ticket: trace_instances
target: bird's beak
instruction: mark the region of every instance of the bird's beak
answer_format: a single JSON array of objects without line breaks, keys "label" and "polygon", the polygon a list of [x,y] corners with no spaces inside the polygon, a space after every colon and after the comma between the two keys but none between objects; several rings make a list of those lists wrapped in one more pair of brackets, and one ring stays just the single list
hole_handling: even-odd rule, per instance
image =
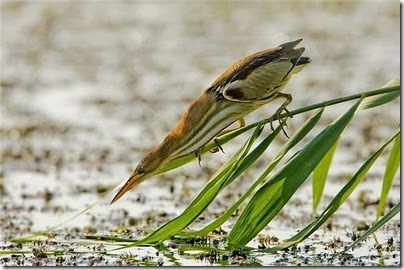
[{"label": "bird's beak", "polygon": [[141,183],[144,175],[137,174],[134,172],[129,178],[127,182],[125,184],[114,197],[110,204],[112,204],[118,200],[127,192],[133,188]]}]

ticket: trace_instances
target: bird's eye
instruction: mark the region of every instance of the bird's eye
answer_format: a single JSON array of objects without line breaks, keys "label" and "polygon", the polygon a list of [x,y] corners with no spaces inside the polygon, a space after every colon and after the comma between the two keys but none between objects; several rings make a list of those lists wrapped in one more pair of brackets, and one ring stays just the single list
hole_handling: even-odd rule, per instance
[{"label": "bird's eye", "polygon": [[145,173],[145,169],[144,171],[143,167],[139,167],[137,170],[138,173],[140,174],[144,174]]}]

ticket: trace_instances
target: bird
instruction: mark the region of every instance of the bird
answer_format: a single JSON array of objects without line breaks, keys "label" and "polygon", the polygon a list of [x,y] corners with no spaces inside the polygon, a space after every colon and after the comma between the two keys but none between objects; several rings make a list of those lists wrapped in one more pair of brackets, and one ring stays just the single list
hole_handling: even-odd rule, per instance
[{"label": "bird", "polygon": [[[281,112],[290,112],[285,108],[292,100],[292,95],[281,92],[293,75],[299,72],[312,60],[308,57],[302,57],[305,47],[295,48],[303,39],[299,39],[276,46],[273,48],[254,53],[236,62],[227,69],[213,82],[211,86],[205,89],[200,96],[191,103],[176,125],[166,136],[159,145],[146,154],[137,165],[127,181],[114,197],[111,204],[120,199],[124,194],[155,174],[158,170],[168,162],[192,153],[196,155],[200,163],[201,153],[204,145],[217,137],[227,132],[226,128],[238,120],[239,128],[245,125],[244,116],[254,111],[264,105],[276,99],[283,98],[284,102],[270,119],[271,128],[273,119],[278,119]],[[217,143],[218,148],[222,150],[221,146]]]}]

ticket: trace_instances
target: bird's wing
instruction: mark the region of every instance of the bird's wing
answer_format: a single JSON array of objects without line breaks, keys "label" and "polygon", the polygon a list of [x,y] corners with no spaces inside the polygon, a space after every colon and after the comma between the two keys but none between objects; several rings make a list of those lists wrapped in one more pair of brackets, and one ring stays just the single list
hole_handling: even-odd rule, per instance
[{"label": "bird's wing", "polygon": [[304,51],[304,48],[293,49],[301,40],[301,39],[287,43],[282,44],[274,48],[259,52],[241,59],[226,70],[212,85],[211,89],[222,94],[225,99],[233,101],[244,102],[248,102],[265,99],[271,96],[275,91],[281,91],[290,78],[291,72],[295,67]]},{"label": "bird's wing", "polygon": [[295,65],[288,60],[281,59],[275,62],[271,62],[257,68],[244,79],[234,81],[227,85],[223,90],[223,96],[227,99],[233,101],[246,102],[266,99],[271,96],[274,92],[282,90],[281,88],[286,83],[289,78],[285,79],[294,66]]}]

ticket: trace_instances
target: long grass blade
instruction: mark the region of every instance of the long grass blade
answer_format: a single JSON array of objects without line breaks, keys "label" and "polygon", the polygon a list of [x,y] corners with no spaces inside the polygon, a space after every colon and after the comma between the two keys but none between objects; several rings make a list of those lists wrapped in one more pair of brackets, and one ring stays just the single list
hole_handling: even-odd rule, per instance
[{"label": "long grass blade", "polygon": [[399,131],[396,131],[392,137],[384,144],[373,154],[369,157],[366,161],[358,170],[355,174],[334,198],[320,216],[319,216],[312,222],[303,229],[299,231],[300,232],[286,241],[274,247],[268,249],[265,251],[273,253],[296,244],[302,241],[308,237],[314,232],[330,218],[339,208],[351,194],[363,179],[366,175],[369,170],[388,144],[390,144],[395,137],[399,135]]},{"label": "long grass blade", "polygon": [[400,140],[401,142],[400,136],[397,136],[392,147],[386,167],[384,176],[383,181],[381,193],[379,202],[376,217],[376,221],[378,220],[383,213],[388,195],[388,193],[390,189],[394,179],[394,177],[398,169],[400,162],[400,155],[401,147]]},{"label": "long grass blade", "polygon": [[316,167],[313,172],[312,186],[313,196],[313,213],[316,213],[319,203],[321,199],[330,167],[336,150],[339,142],[339,140],[337,140],[333,146],[324,157]]},{"label": "long grass blade", "polygon": [[32,241],[32,239],[40,236],[49,234],[52,231],[65,225],[69,222],[75,219],[79,216],[83,214],[92,208],[97,205],[114,192],[118,191],[119,186],[116,186],[116,187],[102,194],[101,193],[100,199],[92,203],[76,213],[72,216],[65,220],[55,225],[54,225],[47,229],[42,231],[36,232],[28,236],[17,238],[10,239],[11,242],[19,243],[23,243]]},{"label": "long grass blade", "polygon": [[360,100],[353,106],[346,113],[332,123],[302,149],[299,153],[295,155],[281,168],[277,172],[268,182],[257,191],[246,207],[230,232],[228,236],[228,240],[230,244],[234,244],[245,245],[254,237],[270,222],[289,200],[291,197],[312,172],[317,165],[324,156],[332,147],[352,118],[360,103]]}]

